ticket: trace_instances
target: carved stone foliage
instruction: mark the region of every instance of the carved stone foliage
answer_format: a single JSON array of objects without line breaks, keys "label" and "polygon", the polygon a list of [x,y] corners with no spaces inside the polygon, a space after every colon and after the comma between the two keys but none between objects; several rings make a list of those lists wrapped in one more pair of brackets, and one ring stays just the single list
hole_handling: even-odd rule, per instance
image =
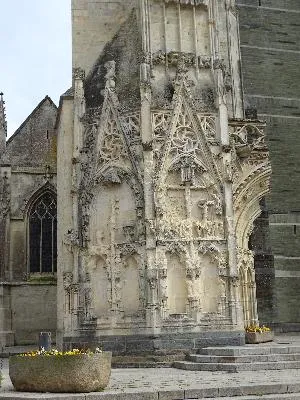
[{"label": "carved stone foliage", "polygon": [[209,116],[195,116],[187,98],[183,85],[176,94],[177,102],[175,106],[175,112],[172,118],[167,114],[161,114],[157,113],[153,115],[153,130],[158,133],[156,140],[157,161],[156,168],[156,190],[155,195],[157,211],[159,217],[157,223],[159,239],[171,239],[178,238],[189,240],[204,238],[224,238],[223,217],[223,202],[218,173],[209,145],[208,136],[215,137],[215,129],[214,118]]},{"label": "carved stone foliage", "polygon": [[124,137],[120,128],[120,122],[114,112],[113,108],[108,108],[106,111],[106,115],[102,115],[102,119],[104,122],[99,126],[97,147],[98,151],[97,163],[100,168],[107,163],[116,163],[119,165],[124,165],[128,159],[128,153],[126,147],[126,138]]},{"label": "carved stone foliage", "polygon": [[[152,112],[152,127],[155,137],[156,143],[157,141],[157,146],[165,141],[166,136],[169,130],[170,126],[171,117],[172,115],[170,111],[162,111],[158,112]],[[202,130],[205,135],[209,143],[215,144],[218,143],[216,136],[216,119],[215,115],[204,114],[198,113],[197,116],[200,122]]]},{"label": "carved stone foliage", "polygon": [[208,0],[164,0],[166,4],[167,3],[173,3],[185,5],[191,5],[195,6],[206,5],[208,4]]},{"label": "carved stone foliage", "polygon": [[121,123],[123,128],[126,132],[127,136],[130,140],[135,142],[140,143],[140,115],[137,111],[136,113],[125,114],[121,116]]},{"label": "carved stone foliage", "polygon": [[[2,130],[7,136],[7,126],[5,110],[5,102],[3,98],[3,94],[1,91],[0,96],[0,130]],[[2,154],[1,155],[2,157]]]},{"label": "carved stone foliage", "polygon": [[85,71],[83,69],[79,68],[74,68],[73,71],[73,79],[75,79],[84,80],[85,78]]},{"label": "carved stone foliage", "polygon": [[265,123],[260,121],[252,121],[248,120],[242,121],[238,121],[231,121],[229,127],[231,142],[231,163],[227,165],[227,170],[231,172],[233,185],[233,196],[235,215],[235,229],[238,245],[243,248],[248,248],[248,240],[253,228],[253,223],[260,213],[259,200],[269,192],[271,172],[271,167],[264,133]]},{"label": "carved stone foliage", "polygon": [[73,273],[69,272],[65,272],[63,275],[63,286],[66,291],[70,291],[72,287],[73,283]]},{"label": "carved stone foliage", "polygon": [[223,59],[216,58],[214,59],[209,55],[204,55],[196,56],[195,53],[191,53],[174,51],[166,53],[161,50],[152,54],[152,61],[155,66],[161,64],[183,69],[187,70],[189,68],[193,66],[202,69],[221,69],[226,77],[228,73],[227,68],[225,63]]},{"label": "carved stone foliage", "polygon": [[251,155],[255,152],[259,151],[261,153],[262,157],[267,159],[268,155],[267,152],[267,148],[265,140],[265,132],[264,134],[265,123],[259,122],[237,121],[233,121],[230,125],[230,134],[232,142],[236,150],[238,157],[242,159],[249,158],[251,159]]},{"label": "carved stone foliage", "polygon": [[80,243],[79,236],[78,232],[73,230],[69,230],[64,236],[64,243],[69,249],[71,253],[75,247],[80,247]]},{"label": "carved stone foliage", "polygon": [[10,204],[11,200],[10,195],[10,184],[9,179],[7,173],[4,173],[3,176],[0,176],[0,221],[5,218],[8,214],[10,210]]},{"label": "carved stone foliage", "polygon": [[166,112],[163,111],[159,112],[153,112],[152,115],[152,127],[155,137],[156,141],[165,141],[166,136],[169,129],[169,126],[171,118],[171,112],[165,111]]},{"label": "carved stone foliage", "polygon": [[209,69],[214,65],[212,62],[212,58],[208,55],[197,56],[193,53],[175,52],[171,52],[167,53],[159,51],[152,55],[152,60],[154,65],[161,64],[165,64],[176,67],[181,63],[183,62],[186,67],[197,66],[198,68]]},{"label": "carved stone foliage", "polygon": [[213,115],[208,115],[198,114],[198,118],[199,118],[202,129],[209,143],[214,144],[218,143],[216,135],[216,117]]}]

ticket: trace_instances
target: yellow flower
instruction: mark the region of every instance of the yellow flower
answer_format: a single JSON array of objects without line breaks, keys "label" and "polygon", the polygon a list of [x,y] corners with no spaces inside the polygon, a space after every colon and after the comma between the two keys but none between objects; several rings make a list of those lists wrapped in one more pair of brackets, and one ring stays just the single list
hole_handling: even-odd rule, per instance
[{"label": "yellow flower", "polygon": [[264,325],[260,327],[259,325],[250,325],[245,328],[246,332],[253,333],[257,332],[261,333],[265,332],[269,332],[272,330],[268,327],[264,326]]},{"label": "yellow flower", "polygon": [[42,350],[38,351],[33,351],[26,353],[19,354],[19,356],[24,357],[48,356],[66,356],[87,355],[91,355],[102,352],[100,348],[98,347],[97,347],[95,352],[92,352],[92,351],[88,349],[86,350],[74,349],[63,352],[56,349],[54,349],[49,351],[45,351],[42,347]]}]

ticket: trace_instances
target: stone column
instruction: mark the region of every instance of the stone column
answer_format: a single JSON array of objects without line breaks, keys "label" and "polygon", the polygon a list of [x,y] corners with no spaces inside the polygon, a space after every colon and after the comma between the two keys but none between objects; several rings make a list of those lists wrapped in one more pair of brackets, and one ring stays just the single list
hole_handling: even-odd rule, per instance
[{"label": "stone column", "polygon": [[[229,65],[230,71],[226,72],[226,77],[228,80],[230,79],[232,95],[232,112],[234,118],[244,118],[243,93],[241,70],[241,63],[239,29],[238,12],[236,8],[234,0],[226,0],[226,8],[227,30],[229,52]],[[230,82],[225,82],[228,84]]]},{"label": "stone column", "polygon": [[[75,68],[73,72],[74,90],[74,114],[73,147],[73,155],[72,162],[73,166],[72,177],[72,188],[73,210],[73,226],[74,232],[79,232],[80,223],[79,218],[79,200],[78,191],[81,177],[80,166],[80,155],[83,145],[83,124],[81,120],[85,112],[85,105],[84,86],[85,72],[79,68]],[[82,317],[84,310],[84,301],[85,297],[84,290],[84,279],[79,251],[79,247],[74,245],[73,250],[74,259],[73,274],[73,279],[75,284],[80,283],[78,311]]]},{"label": "stone column", "polygon": [[10,209],[11,195],[10,190],[11,168],[9,165],[4,165],[0,167],[0,233],[0,265],[1,279],[7,281],[12,281],[12,271],[10,267],[9,257],[10,251]]},{"label": "stone column", "polygon": [[156,325],[157,311],[157,304],[154,303],[154,299],[157,299],[157,294],[153,293],[157,290],[157,285],[153,279],[155,272],[150,270],[155,269],[155,255],[156,243],[155,220],[154,206],[153,187],[154,165],[153,142],[153,136],[151,112],[151,56],[150,33],[149,8],[147,0],[142,0],[140,4],[142,36],[143,60],[140,66],[140,82],[141,104],[141,134],[143,150],[144,166],[144,189],[145,211],[146,233],[146,262],[149,278],[147,284],[148,284],[147,297],[146,301],[148,305],[146,313],[147,325],[153,327]]},{"label": "stone column", "polygon": [[[213,56],[212,65],[214,69],[214,75],[217,94],[218,120],[217,118],[217,133],[219,137],[221,145],[224,170],[230,169],[232,164],[228,122],[229,117],[227,103],[227,88],[225,82],[226,68],[222,60],[220,60],[219,25],[220,23],[218,15],[218,3],[214,0],[210,2],[209,9],[211,44],[211,52]],[[233,284],[238,277],[236,246],[236,239],[234,227],[233,191],[232,186],[232,177],[230,172],[223,183],[226,226],[225,232],[227,240],[228,260],[230,280],[230,305],[232,321],[233,325],[241,325],[240,314],[237,310],[239,298],[236,288]]]}]

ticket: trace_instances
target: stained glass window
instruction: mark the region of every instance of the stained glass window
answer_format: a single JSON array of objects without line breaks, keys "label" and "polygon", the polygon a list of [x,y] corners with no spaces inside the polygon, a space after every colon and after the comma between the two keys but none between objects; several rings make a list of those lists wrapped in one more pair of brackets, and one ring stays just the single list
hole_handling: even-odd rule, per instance
[{"label": "stained glass window", "polygon": [[47,191],[38,198],[30,209],[29,218],[29,269],[31,273],[52,273],[56,272],[57,266],[57,210],[56,199],[52,192]]}]

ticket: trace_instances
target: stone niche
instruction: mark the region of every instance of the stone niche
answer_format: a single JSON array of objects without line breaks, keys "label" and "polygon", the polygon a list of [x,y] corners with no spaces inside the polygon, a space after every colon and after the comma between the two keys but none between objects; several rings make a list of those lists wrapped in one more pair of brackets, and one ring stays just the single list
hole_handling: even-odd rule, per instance
[{"label": "stone niche", "polygon": [[[236,17],[233,6],[225,7],[225,3],[213,0],[197,1],[154,1],[140,1],[137,10],[133,9],[127,22],[138,26],[124,42],[119,34],[107,44],[97,62],[99,74],[94,69],[88,78],[81,69],[74,70],[74,89],[73,108],[63,101],[59,132],[72,136],[73,150],[66,146],[62,152],[61,163],[72,167],[72,179],[68,182],[61,177],[58,186],[65,188],[59,195],[59,202],[68,203],[64,195],[68,186],[72,195],[69,207],[63,207],[72,223],[68,230],[61,224],[58,228],[63,241],[59,254],[59,337],[64,346],[100,344],[116,353],[132,353],[174,349],[191,349],[200,344],[242,344],[244,340],[244,326],[258,321],[256,306],[253,254],[248,248],[248,240],[253,227],[253,222],[260,212],[259,201],[269,190],[270,167],[262,122],[243,119],[239,73],[232,66],[238,63]],[[136,46],[133,71],[140,70],[139,83],[140,98],[136,96],[136,82],[127,92],[128,104],[119,98],[124,58],[131,52],[134,32],[141,47]],[[101,92],[99,103],[90,100],[98,87]],[[72,254],[73,262],[66,258],[66,250]],[[228,17],[231,26],[225,27],[222,23]],[[126,21],[120,28],[120,32],[126,32]],[[213,18],[216,24],[208,25]]]}]

